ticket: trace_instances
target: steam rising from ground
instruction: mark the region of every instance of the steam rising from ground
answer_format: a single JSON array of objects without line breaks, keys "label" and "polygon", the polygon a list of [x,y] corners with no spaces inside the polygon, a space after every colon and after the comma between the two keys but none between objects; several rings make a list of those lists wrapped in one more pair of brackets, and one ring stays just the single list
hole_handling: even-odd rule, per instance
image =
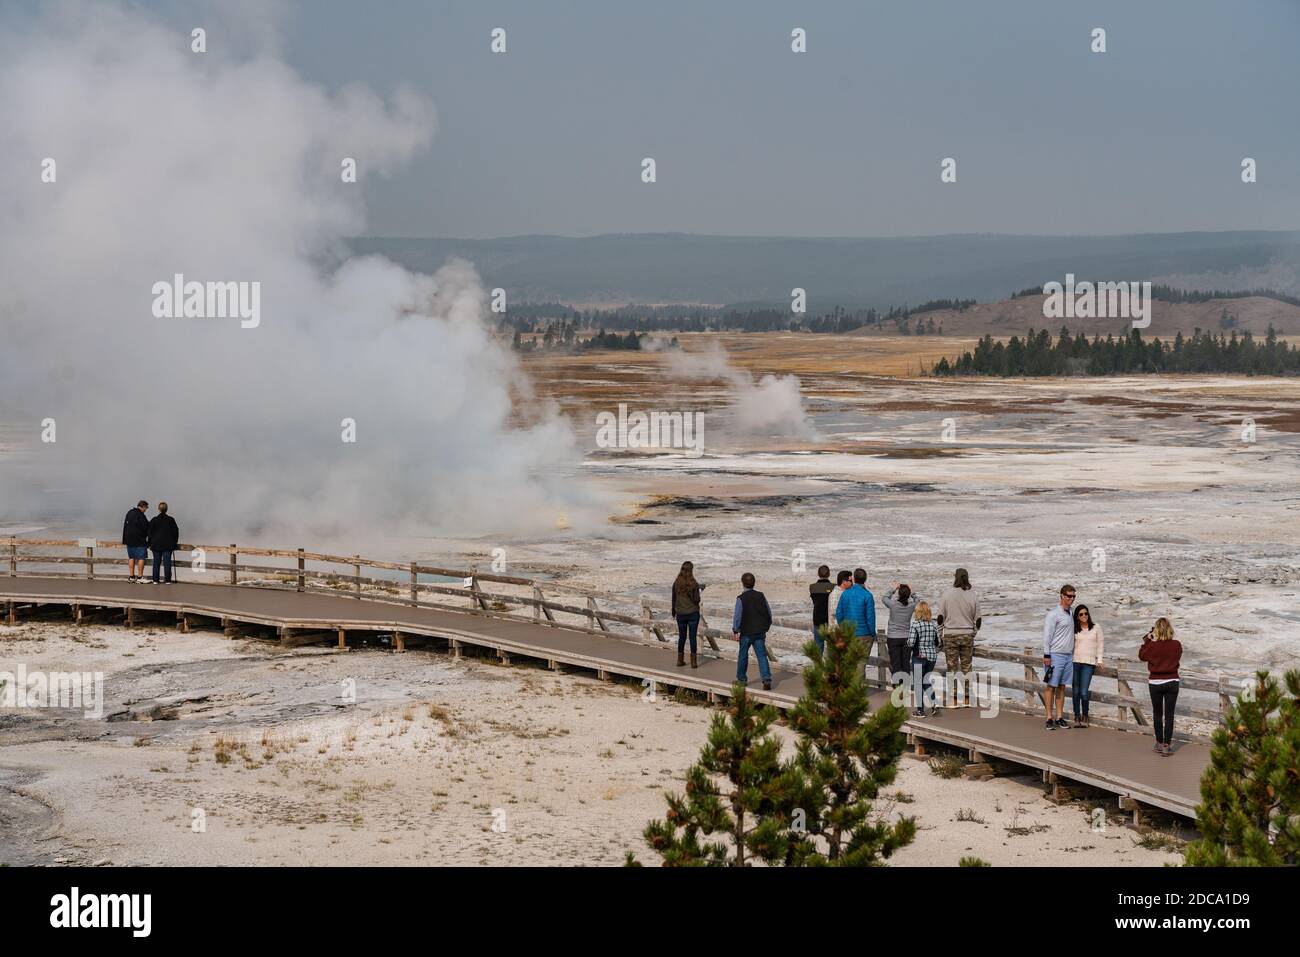
[{"label": "steam rising from ground", "polygon": [[697,352],[666,351],[666,370],[672,378],[691,380],[725,380],[730,391],[728,410],[733,425],[741,434],[810,440],[817,436],[811,421],[804,410],[798,376],[765,374],[757,379],[748,372],[733,365],[726,351],[717,342],[711,342],[708,348]]},{"label": "steam rising from ground", "polygon": [[[0,395],[4,420],[30,426],[25,461],[0,460],[1,519],[61,512],[110,532],[136,498],[169,500],[187,538],[287,529],[320,536],[367,531],[530,532],[598,517],[572,476],[577,453],[568,424],[544,407],[526,427],[512,428],[511,390],[523,388],[513,360],[483,325],[486,295],[471,265],[453,261],[432,277],[414,275],[381,258],[353,259],[331,273],[319,266],[338,254],[338,239],[364,228],[356,185],[341,182],[341,160],[354,156],[361,178],[383,174],[427,144],[435,128],[431,106],[405,92],[386,103],[365,89],[324,92],[267,55],[239,61],[221,53],[220,37],[209,37],[209,53],[191,53],[189,38],[134,13],[101,6],[62,9],[44,20],[9,23],[0,34],[0,167],[8,194],[0,208]],[[189,280],[261,282],[261,325],[243,330],[237,318],[154,318],[151,287],[177,273]],[[56,420],[57,442],[39,443],[40,421]],[[57,183],[39,181],[44,157],[57,161]],[[356,419],[356,444],[341,442],[343,418]]]}]

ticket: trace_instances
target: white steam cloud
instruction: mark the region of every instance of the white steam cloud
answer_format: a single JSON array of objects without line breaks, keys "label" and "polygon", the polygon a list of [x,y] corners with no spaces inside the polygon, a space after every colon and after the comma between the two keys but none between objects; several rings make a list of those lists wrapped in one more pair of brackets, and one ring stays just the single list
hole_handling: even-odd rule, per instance
[{"label": "white steam cloud", "polygon": [[[36,20],[11,19],[0,33],[0,171],[6,186],[0,206],[0,421],[24,448],[0,458],[0,520],[56,515],[111,532],[137,498],[169,501],[187,540],[252,532],[267,539],[292,530],[309,545],[334,535],[531,533],[604,517],[574,476],[579,454],[567,423],[547,406],[528,401],[529,422],[517,423],[512,396],[526,389],[513,359],[484,326],[486,295],[469,263],[451,262],[431,277],[414,275],[381,258],[352,259],[336,270],[340,238],[364,229],[357,185],[341,181],[342,158],[355,157],[360,177],[383,175],[428,143],[435,127],[431,106],[406,92],[385,101],[362,88],[330,93],[306,82],[273,56],[224,56],[214,36],[205,55],[190,52],[190,38],[136,12],[98,5],[63,7]],[[188,280],[261,283],[261,325],[245,330],[237,318],[154,318],[151,287],[178,273]],[[40,422],[55,419],[56,443],[39,442]],[[356,421],[356,443],[342,442],[343,419]],[[55,160],[56,182],[41,182],[43,159]]]},{"label": "white steam cloud", "polygon": [[727,383],[729,394],[727,411],[734,428],[741,434],[808,440],[816,438],[816,431],[803,406],[800,381],[797,376],[765,374],[756,379],[748,372],[733,365],[726,351],[716,342],[710,342],[707,348],[697,352],[665,351],[667,373],[671,378],[689,380],[722,380]]}]

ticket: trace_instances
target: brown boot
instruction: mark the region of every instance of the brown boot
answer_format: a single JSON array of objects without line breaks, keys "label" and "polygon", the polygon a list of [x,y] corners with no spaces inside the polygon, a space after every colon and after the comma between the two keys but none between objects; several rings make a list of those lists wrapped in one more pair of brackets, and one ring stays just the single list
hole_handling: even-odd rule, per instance
[{"label": "brown boot", "polygon": [[678,667],[685,666],[686,662],[683,652],[679,652],[677,662]]},{"label": "brown boot", "polygon": [[697,668],[698,664],[697,653],[691,651],[690,656],[690,667]]}]

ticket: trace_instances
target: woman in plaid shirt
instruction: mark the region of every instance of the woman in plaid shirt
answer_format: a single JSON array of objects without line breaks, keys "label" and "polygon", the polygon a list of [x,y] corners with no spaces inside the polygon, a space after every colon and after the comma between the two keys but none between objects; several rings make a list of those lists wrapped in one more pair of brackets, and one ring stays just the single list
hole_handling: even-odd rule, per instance
[{"label": "woman in plaid shirt", "polygon": [[[920,601],[916,607],[909,631],[909,642],[912,654],[912,671],[916,709],[913,714],[917,717],[925,717],[924,707],[926,680],[936,664],[938,653],[942,645],[937,625],[932,619],[931,609],[926,602]],[[938,717],[938,709],[932,705],[930,712],[930,717]]]}]

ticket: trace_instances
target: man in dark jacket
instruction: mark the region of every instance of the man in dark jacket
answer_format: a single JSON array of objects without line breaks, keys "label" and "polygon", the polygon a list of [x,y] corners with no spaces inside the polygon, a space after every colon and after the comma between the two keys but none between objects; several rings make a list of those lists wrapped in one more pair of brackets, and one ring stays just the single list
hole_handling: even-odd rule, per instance
[{"label": "man in dark jacket", "polygon": [[742,575],[743,592],[737,597],[733,615],[733,635],[740,641],[736,678],[742,685],[747,683],[747,671],[749,648],[753,647],[758,659],[760,673],[764,690],[771,690],[771,674],[765,642],[765,637],[772,624],[772,612],[764,594],[753,589],[757,579],[752,573],[747,572]]},{"label": "man in dark jacket", "polygon": [[824,651],[824,640],[821,634],[821,629],[829,625],[829,600],[836,587],[830,580],[830,566],[823,565],[818,568],[819,579],[810,585],[809,591],[813,607],[812,619],[813,623],[813,637],[819,648]]},{"label": "man in dark jacket", "polygon": [[148,556],[147,550],[149,521],[145,515],[149,504],[141,499],[135,508],[130,509],[125,517],[121,543],[126,546],[128,566],[128,580],[134,582],[144,580],[145,570],[145,562]]},{"label": "man in dark jacket", "polygon": [[172,584],[172,554],[179,542],[179,532],[177,522],[167,513],[168,507],[166,502],[160,502],[158,508],[160,513],[148,522],[148,545],[153,554],[152,578],[150,583],[159,584],[160,564],[165,570],[164,584]]}]

